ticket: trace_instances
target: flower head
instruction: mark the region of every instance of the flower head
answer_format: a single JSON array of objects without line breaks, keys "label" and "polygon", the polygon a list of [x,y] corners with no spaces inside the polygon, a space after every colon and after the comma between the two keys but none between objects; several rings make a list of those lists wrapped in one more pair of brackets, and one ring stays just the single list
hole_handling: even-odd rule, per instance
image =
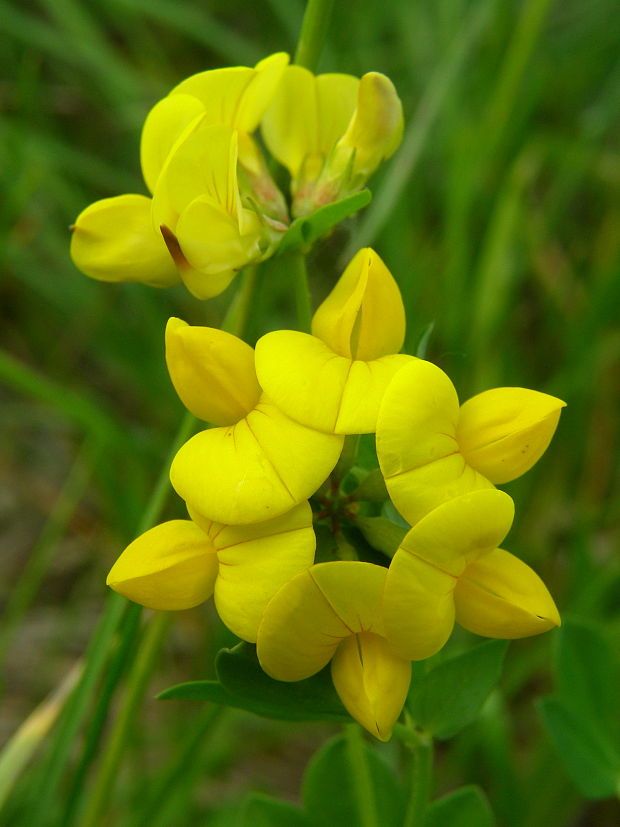
[{"label": "flower head", "polygon": [[262,667],[274,679],[286,681],[295,681],[310,677],[332,661],[332,679],[342,702],[352,716],[377,738],[388,741],[393,725],[401,711],[406,698],[411,676],[411,662],[394,654],[384,635],[382,612],[382,600],[386,569],[369,563],[350,561],[316,564],[292,579],[279,590],[267,606],[258,630],[257,653]]},{"label": "flower head", "polygon": [[381,162],[396,151],[401,139],[403,126],[402,106],[392,83],[386,76],[375,72],[368,73],[359,80],[349,75],[337,74],[314,75],[305,68],[293,65],[288,67],[263,121],[262,129],[265,142],[270,151],[290,172],[293,201],[292,215],[303,216],[330,202],[359,190]]},{"label": "flower head", "polygon": [[550,395],[522,388],[499,388],[483,392],[460,406],[456,390],[446,374],[431,362],[416,360],[399,371],[385,392],[377,421],[377,453],[390,497],[403,516],[412,524],[437,505],[461,494],[515,479],[535,464],[547,447],[555,431],[564,402]]},{"label": "flower head", "polygon": [[166,358],[173,383],[182,400],[192,412],[218,426],[200,432],[183,445],[174,458],[170,472],[171,482],[178,494],[198,513],[209,519],[230,525],[257,522],[282,514],[309,497],[323,483],[337,462],[344,437],[322,433],[291,420],[261,391],[254,369],[252,348],[233,336],[217,329],[189,326],[177,319],[171,319],[166,330]]},{"label": "flower head", "polygon": [[277,331],[263,336],[256,345],[256,367],[259,380],[266,393],[286,414],[299,423],[328,433],[349,434],[374,432],[380,403],[386,388],[397,371],[414,358],[400,353],[405,333],[405,313],[398,286],[380,257],[368,247],[356,254],[332,291],[315,313],[312,323],[313,335],[292,331]]}]

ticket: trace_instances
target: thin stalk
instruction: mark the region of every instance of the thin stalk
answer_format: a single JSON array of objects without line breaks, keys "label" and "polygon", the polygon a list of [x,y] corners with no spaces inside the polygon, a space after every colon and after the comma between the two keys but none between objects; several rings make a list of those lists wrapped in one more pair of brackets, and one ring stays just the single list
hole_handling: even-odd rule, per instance
[{"label": "thin stalk", "polygon": [[371,773],[365,753],[366,748],[363,738],[361,728],[356,724],[351,724],[346,726],[346,741],[348,757],[352,772],[352,778],[358,812],[360,827],[381,827],[375,799]]},{"label": "thin stalk", "polygon": [[157,613],[148,626],[141,646],[138,651],[127,681],[127,690],[104,752],[94,788],[89,794],[87,809],[81,823],[81,827],[95,827],[103,823],[103,817],[134,719],[140,705],[149,680],[156,663],[158,655],[171,623],[172,617],[169,613]]},{"label": "thin stalk", "polygon": [[412,753],[411,776],[410,794],[403,827],[423,827],[427,808],[431,795],[433,760],[433,742],[431,736],[415,733],[416,737],[407,741]]},{"label": "thin stalk", "polygon": [[310,333],[312,320],[312,306],[308,280],[305,255],[301,250],[295,250],[289,255],[289,259],[294,286],[297,320],[299,329],[303,332]]},{"label": "thin stalk", "polygon": [[247,268],[241,276],[241,286],[232,299],[222,322],[221,329],[234,335],[241,336],[246,329],[252,303],[256,282],[258,267],[255,265]]},{"label": "thin stalk", "polygon": [[326,37],[333,6],[335,0],[308,0],[305,11],[294,60],[295,64],[302,66],[312,71],[316,70]]}]

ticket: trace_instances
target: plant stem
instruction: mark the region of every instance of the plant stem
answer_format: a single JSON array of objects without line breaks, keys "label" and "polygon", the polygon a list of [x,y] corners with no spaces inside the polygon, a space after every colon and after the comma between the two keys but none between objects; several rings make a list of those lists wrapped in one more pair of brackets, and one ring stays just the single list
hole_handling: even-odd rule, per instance
[{"label": "plant stem", "polygon": [[294,63],[313,71],[315,70],[324,44],[333,6],[334,0],[308,0],[305,11],[294,59]]},{"label": "plant stem", "polygon": [[246,328],[252,302],[258,269],[256,265],[252,265],[247,268],[241,276],[241,285],[231,301],[221,325],[221,329],[225,331],[241,337]]},{"label": "plant stem", "polygon": [[87,809],[80,827],[95,827],[103,823],[103,816],[117,773],[118,767],[123,755],[129,732],[141,702],[158,655],[172,619],[170,613],[157,613],[148,626],[127,681],[127,690],[106,747],[102,760],[95,786],[89,796]]},{"label": "plant stem", "polygon": [[366,747],[363,738],[361,728],[356,724],[351,724],[346,726],[346,736],[347,750],[352,772],[353,785],[357,802],[360,827],[380,827],[371,775],[365,753]]},{"label": "plant stem", "polygon": [[414,732],[415,738],[407,739],[407,743],[412,752],[412,765],[410,795],[405,816],[403,827],[422,827],[431,793],[433,761],[433,742],[431,736],[420,733]]},{"label": "plant stem", "polygon": [[288,259],[290,263],[292,276],[294,282],[295,298],[298,327],[303,332],[310,333],[312,320],[312,306],[307,274],[305,254],[300,250],[296,250],[291,252]]}]

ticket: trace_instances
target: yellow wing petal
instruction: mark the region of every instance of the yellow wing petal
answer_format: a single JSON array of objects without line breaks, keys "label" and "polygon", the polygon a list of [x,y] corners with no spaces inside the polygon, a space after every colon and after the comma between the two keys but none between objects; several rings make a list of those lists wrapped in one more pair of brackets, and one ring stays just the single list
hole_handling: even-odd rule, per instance
[{"label": "yellow wing petal", "polygon": [[151,609],[162,610],[178,610],[187,609],[202,603],[212,595],[218,571],[218,562],[214,547],[201,529],[192,522],[184,520],[173,520],[154,527],[137,538],[125,549],[112,568],[107,579],[107,584],[120,594]]},{"label": "yellow wing petal", "polygon": [[276,594],[267,607],[258,631],[257,652],[262,668],[275,679],[289,681],[301,680],[314,674],[327,664],[343,638],[364,631],[382,629],[380,613],[382,591],[386,570],[373,564],[348,561],[340,561],[315,565],[290,581]]},{"label": "yellow wing petal", "polygon": [[170,318],[166,328],[166,361],[173,384],[183,404],[197,417],[218,426],[234,424],[244,417],[257,405],[261,392],[256,376],[253,349],[239,338],[218,329],[188,325],[180,319]]},{"label": "yellow wing petal", "polygon": [[472,490],[493,487],[491,483],[467,465],[460,453],[456,435],[459,413],[458,397],[450,379],[436,366],[424,360],[417,360],[407,365],[397,373],[385,392],[377,421],[377,453],[388,491],[396,507],[410,523],[414,523],[430,510],[446,500]]},{"label": "yellow wing petal", "polygon": [[520,388],[496,388],[479,394],[462,404],[457,430],[457,438],[462,452],[468,463],[497,485],[519,477],[533,466],[546,450],[556,429],[564,402],[552,396],[537,391]]},{"label": "yellow wing petal", "polygon": [[315,547],[315,537],[312,525],[312,514],[309,504],[305,502],[278,518],[246,526],[226,526],[212,539],[218,551],[219,574],[215,587],[215,603],[219,614],[225,624],[237,635],[246,641],[255,642],[259,623],[268,602],[281,587],[299,573],[310,567],[313,563]]},{"label": "yellow wing petal", "polygon": [[417,660],[424,659],[439,651],[449,638],[454,624],[454,602],[453,593],[456,583],[456,578],[406,551],[398,550],[392,559],[386,579],[383,611],[386,637],[398,655],[406,660]]},{"label": "yellow wing petal", "polygon": [[444,502],[421,519],[407,534],[401,544],[400,549],[421,559],[454,577],[459,577],[471,561],[496,549],[502,542],[510,529],[514,516],[514,504],[510,496],[498,490],[491,489],[470,492]]},{"label": "yellow wing petal", "polygon": [[542,580],[529,566],[510,553],[502,549],[497,549],[471,563],[460,579],[454,593],[457,622],[469,630],[483,636],[511,639],[538,634],[560,625],[561,620],[553,600]]},{"label": "yellow wing petal", "polygon": [[385,742],[390,739],[393,726],[402,711],[408,692],[411,676],[411,663],[395,655],[384,638],[372,633],[366,632],[349,637],[342,641],[332,661],[331,672],[334,685],[347,711],[376,738]]},{"label": "yellow wing petal", "polygon": [[78,217],[72,229],[71,246],[71,256],[76,266],[84,273],[94,279],[111,282],[140,282],[159,287],[169,286],[179,281],[178,273],[161,235],[154,230],[151,218],[151,199],[140,195],[128,194],[97,201],[86,208]]},{"label": "yellow wing petal", "polygon": [[395,373],[413,357],[402,355],[387,356],[369,363],[354,361],[337,355],[318,338],[295,331],[275,331],[262,337],[256,344],[256,368],[260,383],[268,396],[289,416],[300,423],[327,433],[348,434],[375,432],[379,407],[385,390]]},{"label": "yellow wing petal", "polygon": [[306,499],[315,492],[333,470],[341,451],[343,437],[326,435],[293,422],[264,397],[252,412],[237,424],[227,428],[215,428],[196,435],[179,450],[172,464],[170,475],[173,486],[179,495],[205,517],[229,525],[259,522],[279,515]]}]

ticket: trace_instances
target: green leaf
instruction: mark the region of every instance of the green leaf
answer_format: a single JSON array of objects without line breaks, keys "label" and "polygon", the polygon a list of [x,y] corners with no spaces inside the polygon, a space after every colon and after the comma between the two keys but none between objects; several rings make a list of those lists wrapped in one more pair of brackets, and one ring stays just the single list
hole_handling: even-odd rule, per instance
[{"label": "green leaf", "polygon": [[619,705],[618,690],[618,662],[614,651],[606,638],[596,627],[568,619],[563,624],[556,634],[555,667],[557,682],[557,696],[566,708],[574,712],[577,718],[587,718],[602,734],[607,734],[614,721],[614,714]]},{"label": "green leaf", "polygon": [[361,478],[358,486],[353,491],[357,500],[376,502],[385,502],[389,497],[382,472],[377,467]]},{"label": "green leaf", "polygon": [[236,827],[277,827],[310,827],[311,823],[308,817],[297,807],[291,804],[260,793],[255,793],[247,796],[243,803],[236,822]]},{"label": "green leaf", "polygon": [[[359,813],[360,791],[356,787],[356,768],[345,736],[337,736],[328,742],[312,759],[305,773],[302,789],[302,797],[313,827],[334,827],[340,825],[359,827],[364,823]],[[387,764],[375,750],[362,741],[362,755],[368,771],[368,784],[363,791],[379,816],[374,820],[383,827],[402,827],[404,815],[404,793],[398,780]]]},{"label": "green leaf", "polygon": [[492,640],[480,644],[465,652],[442,661],[425,675],[413,679],[408,702],[413,719],[420,728],[437,738],[444,739],[451,737],[475,719],[487,697],[500,677],[503,659],[508,645],[508,641]]},{"label": "green leaf", "polygon": [[424,827],[493,827],[495,821],[491,807],[483,791],[478,786],[465,786],[454,791],[433,802],[428,808],[425,818]]},{"label": "green leaf", "polygon": [[392,558],[407,533],[408,530],[384,517],[367,517],[361,516],[356,518],[355,524],[360,530],[367,542],[374,548]]},{"label": "green leaf", "polygon": [[547,731],[566,770],[578,788],[586,798],[597,799],[617,795],[620,790],[620,758],[610,739],[604,737],[592,727],[588,718],[580,717],[559,698],[550,697],[540,701],[538,707]]},{"label": "green leaf", "polygon": [[218,653],[215,663],[219,681],[201,681],[182,684],[169,688],[157,696],[161,699],[187,699],[208,701],[246,710],[265,717],[282,720],[350,722],[351,718],[346,712],[332,684],[329,666],[307,680],[290,683],[273,680],[260,668],[254,646],[246,643],[241,643],[231,649],[223,649]]},{"label": "green leaf", "polygon": [[299,248],[309,249],[313,243],[339,223],[370,203],[372,195],[367,188],[359,192],[334,202],[318,209],[310,215],[305,217],[296,219],[282,238],[278,247],[278,253],[284,252]]}]

